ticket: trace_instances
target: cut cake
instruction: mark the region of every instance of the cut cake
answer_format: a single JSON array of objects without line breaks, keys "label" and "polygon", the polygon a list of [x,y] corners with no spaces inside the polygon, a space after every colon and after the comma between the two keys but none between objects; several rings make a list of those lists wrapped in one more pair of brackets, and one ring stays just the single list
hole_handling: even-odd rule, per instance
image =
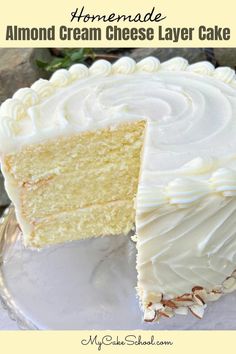
[{"label": "cut cake", "polygon": [[1,166],[5,179],[6,189],[15,206],[17,218],[22,229],[25,246],[34,248],[74,240],[109,235],[126,234],[136,225],[138,284],[137,289],[145,321],[156,321],[162,316],[171,317],[175,314],[186,314],[190,311],[201,319],[207,302],[216,300],[224,294],[236,289],[236,162],[236,84],[235,73],[232,69],[224,67],[214,68],[209,62],[201,62],[190,65],[184,58],[174,58],[163,63],[152,57],[148,57],[137,63],[125,56],[112,65],[104,60],[97,61],[89,69],[81,64],[73,65],[68,71],[63,69],[55,72],[49,81],[40,79],[29,88],[23,88],[2,104],[0,112],[0,142]]}]

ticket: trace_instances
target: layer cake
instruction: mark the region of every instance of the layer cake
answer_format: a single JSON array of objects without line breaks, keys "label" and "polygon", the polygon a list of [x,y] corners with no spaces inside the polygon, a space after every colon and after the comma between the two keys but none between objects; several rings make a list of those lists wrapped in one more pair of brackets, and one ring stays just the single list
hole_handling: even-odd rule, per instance
[{"label": "layer cake", "polygon": [[137,264],[138,279],[137,290],[146,321],[157,321],[161,316],[170,317],[191,312],[201,319],[207,302],[216,300],[226,293],[236,289],[236,159],[236,86],[235,71],[226,67],[215,68],[208,62],[201,62],[190,65],[184,58],[174,58],[163,63],[152,57],[148,57],[137,63],[130,58],[124,57],[112,65],[104,60],[97,61],[89,68],[81,64],[74,65],[68,70],[61,69],[55,72],[49,81],[40,79],[29,88],[23,88],[2,104],[0,111],[0,143],[1,165],[7,191],[15,206],[17,218],[22,229],[24,242],[27,247],[37,248],[73,240],[110,235],[127,234],[136,224]]}]

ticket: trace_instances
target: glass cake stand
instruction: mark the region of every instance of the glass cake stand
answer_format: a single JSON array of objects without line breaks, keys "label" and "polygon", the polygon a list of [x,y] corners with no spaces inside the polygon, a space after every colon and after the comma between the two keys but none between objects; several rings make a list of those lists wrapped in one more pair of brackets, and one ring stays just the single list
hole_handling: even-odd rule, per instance
[{"label": "glass cake stand", "polygon": [[21,234],[15,218],[14,209],[11,205],[5,212],[0,221],[0,297],[3,307],[8,311],[10,318],[16,321],[21,329],[57,329],[106,330],[119,329],[126,330],[135,329],[154,330],[184,329],[188,330],[199,329],[236,329],[236,293],[232,293],[209,305],[203,319],[199,320],[192,315],[184,316],[177,316],[171,319],[163,318],[159,324],[147,324],[142,322],[135,290],[136,282],[136,271],[135,267],[136,249],[130,237],[116,236],[73,242],[58,246],[49,247],[39,251],[27,249],[22,245]]}]

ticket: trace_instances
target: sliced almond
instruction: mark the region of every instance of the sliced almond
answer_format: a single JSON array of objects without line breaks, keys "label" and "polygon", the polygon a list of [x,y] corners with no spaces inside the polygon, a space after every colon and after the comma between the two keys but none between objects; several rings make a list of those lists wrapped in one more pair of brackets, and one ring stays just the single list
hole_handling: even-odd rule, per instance
[{"label": "sliced almond", "polygon": [[164,311],[159,311],[159,313],[157,313],[161,316],[165,317],[170,318]]},{"label": "sliced almond", "polygon": [[220,292],[222,292],[223,286],[221,285],[219,285],[215,287],[211,290],[214,292],[222,293]]},{"label": "sliced almond", "polygon": [[164,308],[163,304],[161,303],[155,303],[157,304],[153,304],[151,307],[151,309],[155,310],[156,311],[163,310]]},{"label": "sliced almond", "polygon": [[165,306],[171,308],[177,308],[177,305],[171,300],[162,300],[161,303]]},{"label": "sliced almond", "polygon": [[177,301],[191,301],[192,299],[192,294],[188,293],[186,293],[182,295],[175,298],[174,300]]},{"label": "sliced almond", "polygon": [[182,315],[187,315],[188,313],[188,307],[187,307],[181,306],[183,307],[179,307],[175,309],[174,310],[175,314]]},{"label": "sliced almond", "polygon": [[192,294],[185,294],[183,295],[178,297],[173,300],[174,302],[177,306],[177,307],[186,306],[190,306],[194,304],[193,298]]},{"label": "sliced almond", "polygon": [[194,300],[196,300],[195,302],[198,302],[198,300],[197,299],[199,299],[201,302],[206,303],[207,300],[207,293],[205,289],[198,289],[198,290],[196,290],[193,292],[193,297],[197,297],[197,299],[194,298]]},{"label": "sliced almond", "polygon": [[146,310],[145,308],[144,315],[144,321],[147,322],[153,322],[155,320],[156,316],[156,312],[153,310],[149,308],[147,308]]},{"label": "sliced almond", "polygon": [[159,315],[170,318],[174,316],[174,315],[173,311],[169,308],[165,308],[165,310],[161,311],[159,311]]},{"label": "sliced almond", "polygon": [[194,293],[193,298],[194,302],[200,306],[203,306],[205,304],[205,300],[204,302],[203,299],[199,296],[201,295],[195,294]]},{"label": "sliced almond", "polygon": [[236,278],[236,269],[232,274],[233,277]]},{"label": "sliced almond", "polygon": [[203,290],[203,287],[201,286],[196,286],[192,288],[192,292],[194,292],[198,290]]},{"label": "sliced almond", "polygon": [[236,290],[236,281],[232,286],[228,288],[224,288],[223,291],[224,293],[228,293],[232,292]]},{"label": "sliced almond", "polygon": [[178,301],[174,300],[175,304],[176,302],[177,307],[188,307],[194,305],[194,301]]},{"label": "sliced almond", "polygon": [[136,243],[138,240],[138,238],[137,234],[133,234],[135,235],[131,236],[131,240]]},{"label": "sliced almond", "polygon": [[230,289],[230,288],[234,287],[235,283],[236,283],[236,279],[235,278],[231,276],[232,277],[227,278],[223,283],[223,287],[226,289]]},{"label": "sliced almond", "polygon": [[212,291],[208,293],[207,296],[207,301],[215,301],[219,299],[222,295],[222,293],[220,292],[216,292]]},{"label": "sliced almond", "polygon": [[202,319],[203,318],[205,306],[193,305],[189,307],[189,309],[192,313],[195,316],[200,319]]}]

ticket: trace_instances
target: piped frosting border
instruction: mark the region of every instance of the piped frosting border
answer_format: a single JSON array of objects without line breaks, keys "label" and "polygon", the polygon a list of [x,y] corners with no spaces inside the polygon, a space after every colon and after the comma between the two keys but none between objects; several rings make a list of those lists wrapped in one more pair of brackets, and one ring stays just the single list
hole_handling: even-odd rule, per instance
[{"label": "piped frosting border", "polygon": [[[122,57],[113,64],[105,60],[98,60],[89,68],[83,64],[75,64],[68,69],[60,69],[55,72],[49,80],[40,79],[33,83],[30,88],[21,88],[12,97],[3,102],[0,108],[0,134],[1,140],[8,139],[16,140],[21,137],[20,123],[24,120],[30,119],[26,111],[36,105],[41,104],[45,101],[60,89],[70,86],[79,81],[89,77],[117,75],[130,75],[136,72],[143,72],[152,73],[160,71],[185,71],[211,77],[221,81],[228,85],[236,88],[236,80],[235,71],[228,67],[220,67],[216,68],[210,63],[206,61],[198,62],[190,65],[187,60],[179,56],[161,63],[156,57],[147,57],[136,63],[134,60],[128,57]],[[37,134],[37,130],[41,128],[37,126],[37,121],[33,120],[32,124],[33,130],[32,135]],[[7,152],[7,148],[2,144],[0,152]]]}]

